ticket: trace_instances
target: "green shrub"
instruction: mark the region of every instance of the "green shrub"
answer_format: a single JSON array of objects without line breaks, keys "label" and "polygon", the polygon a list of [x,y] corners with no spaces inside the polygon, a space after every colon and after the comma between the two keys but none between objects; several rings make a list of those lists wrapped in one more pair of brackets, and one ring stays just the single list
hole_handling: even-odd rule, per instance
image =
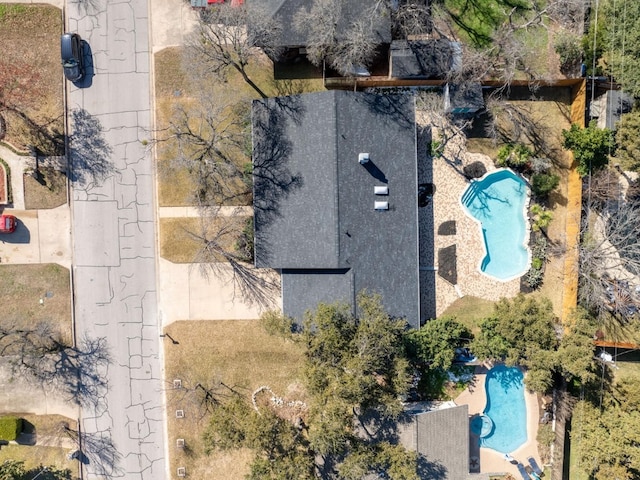
[{"label": "green shrub", "polygon": [[555,37],[554,43],[554,47],[560,58],[561,69],[565,70],[577,64],[582,58],[582,37],[578,35],[568,32],[564,32]]},{"label": "green shrub", "polygon": [[550,224],[553,218],[553,212],[546,210],[546,208],[539,204],[533,204],[531,207],[532,220],[533,220],[531,227],[534,232],[538,232],[547,228]]},{"label": "green shrub", "polygon": [[548,423],[546,424],[539,425],[536,439],[538,443],[546,447],[550,447],[553,443],[555,438],[555,434],[552,429],[552,424]]},{"label": "green shrub", "polygon": [[15,441],[18,435],[22,430],[22,419],[20,418],[9,416],[0,417],[0,440],[9,441]]},{"label": "green shrub", "polygon": [[559,185],[560,177],[555,174],[534,174],[532,177],[532,190],[535,195],[543,197],[548,195],[552,191]]},{"label": "green shrub", "polygon": [[543,265],[543,259],[536,257],[535,256],[532,260],[531,268],[534,269],[538,270],[542,269]]},{"label": "green shrub", "polygon": [[526,146],[522,144],[507,144],[499,149],[497,157],[496,165],[500,167],[509,167],[520,170],[528,164],[534,153]]},{"label": "green shrub", "polygon": [[431,155],[433,158],[437,158],[441,157],[444,152],[444,146],[440,141],[436,140],[432,140],[430,144],[430,151]]},{"label": "green shrub", "polygon": [[544,275],[543,270],[539,269],[532,268],[526,273],[525,281],[530,288],[535,289],[539,288],[542,284]]},{"label": "green shrub", "polygon": [[260,322],[264,330],[270,335],[287,339],[292,338],[292,335],[296,328],[295,324],[291,318],[277,311],[269,310],[264,313],[260,318]]},{"label": "green shrub", "polygon": [[532,257],[537,258],[546,259],[547,248],[548,244],[546,238],[541,235],[537,235],[535,240],[532,246]]}]

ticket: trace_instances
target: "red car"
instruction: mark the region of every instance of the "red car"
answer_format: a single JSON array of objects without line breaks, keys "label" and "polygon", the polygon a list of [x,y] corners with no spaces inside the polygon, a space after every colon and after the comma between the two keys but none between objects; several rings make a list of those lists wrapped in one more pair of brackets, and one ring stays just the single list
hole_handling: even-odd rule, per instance
[{"label": "red car", "polygon": [[17,223],[16,218],[12,215],[5,214],[0,216],[0,233],[12,233],[15,231]]}]

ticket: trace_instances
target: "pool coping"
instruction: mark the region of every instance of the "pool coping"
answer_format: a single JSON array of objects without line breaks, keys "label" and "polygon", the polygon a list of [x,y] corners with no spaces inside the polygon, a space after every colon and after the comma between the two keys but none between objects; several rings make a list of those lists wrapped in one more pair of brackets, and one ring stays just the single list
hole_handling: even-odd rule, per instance
[{"label": "pool coping", "polygon": [[[491,279],[505,283],[518,279],[525,275],[531,269],[532,259],[532,252],[529,243],[531,236],[531,222],[528,215],[528,212],[531,199],[531,191],[529,183],[523,176],[509,168],[503,167],[486,172],[482,177],[470,180],[466,187],[462,192],[458,198],[459,205],[466,216],[475,222],[478,228],[484,255],[481,259],[477,269],[479,273]],[[522,180],[527,188],[527,192],[523,207],[523,217],[525,221],[525,232],[523,245],[527,253],[527,261],[525,270],[521,273],[504,279],[493,276],[482,271],[482,264],[488,253],[487,247],[482,226],[482,222],[469,213],[462,200],[465,194],[474,182],[480,182],[490,175],[498,173],[502,171],[509,171],[515,176]]]}]

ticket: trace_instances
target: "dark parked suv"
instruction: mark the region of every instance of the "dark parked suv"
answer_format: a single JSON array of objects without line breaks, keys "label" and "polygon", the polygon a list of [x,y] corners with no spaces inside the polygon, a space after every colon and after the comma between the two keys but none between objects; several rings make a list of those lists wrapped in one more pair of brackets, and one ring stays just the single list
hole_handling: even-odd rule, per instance
[{"label": "dark parked suv", "polygon": [[83,47],[82,41],[79,35],[74,33],[64,33],[61,38],[61,58],[65,77],[72,82],[76,82],[82,79],[84,75],[84,70]]}]

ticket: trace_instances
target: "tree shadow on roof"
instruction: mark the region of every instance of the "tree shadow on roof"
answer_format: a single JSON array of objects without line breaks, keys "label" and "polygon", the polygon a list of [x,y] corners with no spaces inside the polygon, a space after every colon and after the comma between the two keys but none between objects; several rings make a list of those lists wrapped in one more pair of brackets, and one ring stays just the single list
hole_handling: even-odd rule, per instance
[{"label": "tree shadow on roof", "polygon": [[280,216],[279,210],[281,202],[293,192],[303,186],[303,178],[290,170],[290,157],[293,146],[287,134],[287,124],[290,120],[300,125],[305,111],[299,97],[291,97],[270,99],[266,102],[258,101],[253,104],[253,185],[255,217],[256,221],[255,227],[257,231],[265,224]]},{"label": "tree shadow on roof", "polygon": [[415,128],[415,114],[412,105],[408,102],[413,102],[413,97],[410,95],[389,95],[367,94],[365,95],[359,95],[355,96],[356,102],[362,102],[366,104],[374,114],[388,120],[392,120],[404,129]]},{"label": "tree shadow on roof", "polygon": [[436,461],[431,461],[425,456],[419,453],[418,458],[418,469],[417,467],[418,478],[423,479],[446,479],[448,470],[445,466],[440,463]]}]

